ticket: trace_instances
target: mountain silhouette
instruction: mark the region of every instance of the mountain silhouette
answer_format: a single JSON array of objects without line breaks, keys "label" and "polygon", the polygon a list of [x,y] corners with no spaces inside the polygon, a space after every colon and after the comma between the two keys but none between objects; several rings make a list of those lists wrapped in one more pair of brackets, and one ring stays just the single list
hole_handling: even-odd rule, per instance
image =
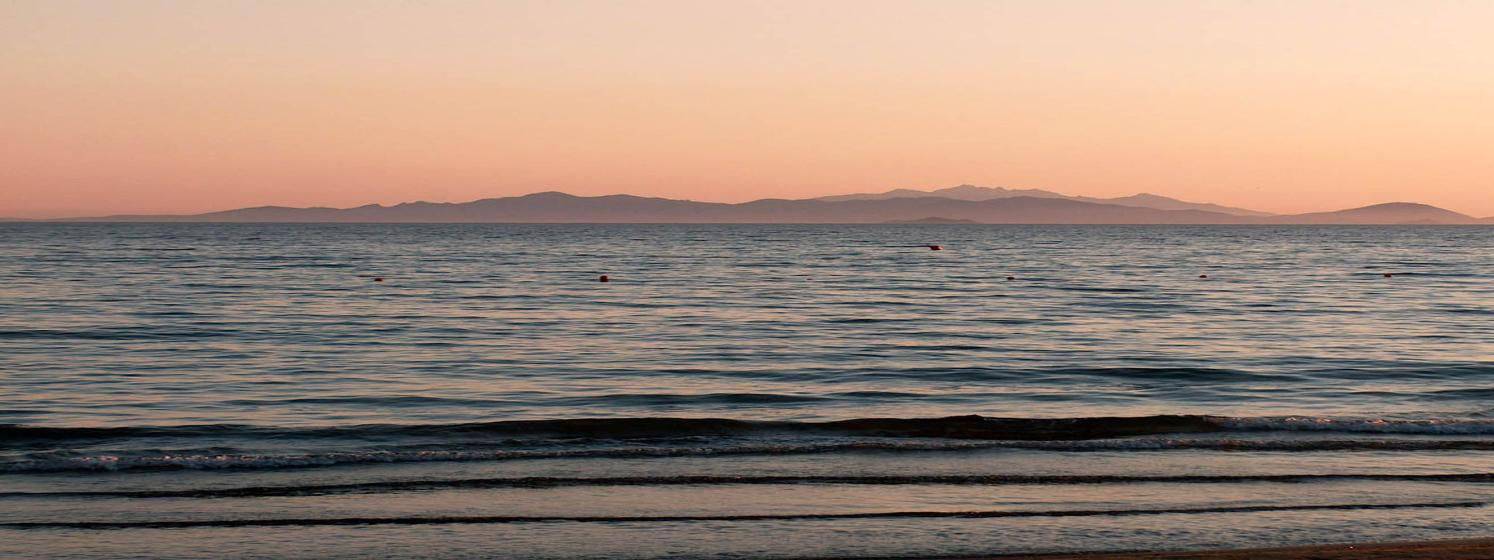
[{"label": "mountain silhouette", "polygon": [[962,186],[930,192],[906,189],[871,195],[850,195],[804,199],[766,199],[730,204],[627,195],[579,196],[554,191],[460,203],[411,202],[389,206],[374,204],[348,208],[266,206],[190,215],[123,215],[55,221],[186,222],[372,222],[405,223],[941,223],[971,222],[1001,224],[1461,224],[1494,223],[1425,204],[1390,203],[1338,211],[1290,215],[1238,214],[1253,211],[1180,201],[1154,195],[1139,195],[1117,199],[1089,199],[1042,191]]},{"label": "mountain silhouette", "polygon": [[1416,203],[1396,202],[1330,212],[1323,212],[1274,217],[1269,220],[1275,223],[1312,224],[1337,224],[1344,223],[1367,224],[1461,224],[1488,223],[1467,215],[1428,205]]},{"label": "mountain silhouette", "polygon": [[1010,189],[999,187],[983,187],[966,184],[954,187],[925,191],[910,189],[898,189],[881,193],[864,193],[821,197],[813,200],[831,201],[872,200],[903,198],[937,197],[976,201],[1021,197],[1052,198],[1164,210],[1197,210],[1243,216],[1270,216],[1270,213],[1206,203],[1188,202],[1168,197],[1146,193],[1117,198],[1102,198],[1066,195],[1041,189]]}]

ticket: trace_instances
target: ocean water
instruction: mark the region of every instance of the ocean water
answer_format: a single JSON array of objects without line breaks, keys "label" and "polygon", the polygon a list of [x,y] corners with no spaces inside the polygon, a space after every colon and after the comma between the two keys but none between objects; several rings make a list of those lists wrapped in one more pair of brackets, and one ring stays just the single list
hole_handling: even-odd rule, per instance
[{"label": "ocean water", "polygon": [[1494,227],[1341,227],[858,225],[594,225],[0,224],[0,558],[356,558],[379,556],[558,558],[779,558],[947,555],[1084,550],[1183,549],[1494,536]]}]

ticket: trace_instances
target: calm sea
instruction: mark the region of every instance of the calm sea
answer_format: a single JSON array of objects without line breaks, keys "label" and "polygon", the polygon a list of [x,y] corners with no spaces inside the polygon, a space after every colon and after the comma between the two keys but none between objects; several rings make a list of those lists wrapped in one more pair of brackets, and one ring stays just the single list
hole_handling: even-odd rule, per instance
[{"label": "calm sea", "polygon": [[456,558],[842,557],[1256,546],[1494,535],[1494,227],[1105,227],[932,225],[423,225],[0,224],[0,557],[325,558],[417,555]]}]

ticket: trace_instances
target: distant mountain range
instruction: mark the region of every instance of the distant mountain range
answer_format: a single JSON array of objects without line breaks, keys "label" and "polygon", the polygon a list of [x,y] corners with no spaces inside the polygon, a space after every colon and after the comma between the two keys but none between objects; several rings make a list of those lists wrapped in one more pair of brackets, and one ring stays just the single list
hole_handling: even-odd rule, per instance
[{"label": "distant mountain range", "polygon": [[1197,210],[1242,216],[1270,216],[1270,213],[1213,204],[1187,202],[1163,196],[1145,193],[1125,197],[1111,198],[1100,198],[1080,196],[1071,196],[1040,189],[1009,189],[998,187],[983,187],[966,184],[954,187],[925,191],[910,189],[898,189],[881,193],[865,193],[822,197],[814,200],[830,201],[875,200],[910,198],[939,197],[959,200],[976,201],[1021,197],[1050,198],[1164,210]]},{"label": "distant mountain range", "polygon": [[768,199],[732,204],[620,195],[581,197],[555,191],[461,203],[414,202],[388,206],[374,204],[345,209],[267,206],[191,215],[123,215],[51,221],[180,222],[360,222],[423,223],[462,222],[493,223],[990,223],[1027,224],[1494,224],[1494,218],[1480,219],[1428,205],[1411,203],[1390,203],[1333,212],[1282,215],[1145,194],[1116,198],[1075,197],[1038,189],[1006,189],[965,185],[930,191],[903,189],[873,194],[855,194],[806,199]]},{"label": "distant mountain range", "polygon": [[981,223],[971,220],[956,219],[933,217],[907,220],[891,220],[881,223],[890,224],[977,224]]}]

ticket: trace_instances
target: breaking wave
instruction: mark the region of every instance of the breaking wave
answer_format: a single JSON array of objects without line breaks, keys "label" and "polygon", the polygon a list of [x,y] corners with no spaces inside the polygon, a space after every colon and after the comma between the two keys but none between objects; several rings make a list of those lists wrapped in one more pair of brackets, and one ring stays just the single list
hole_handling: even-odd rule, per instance
[{"label": "breaking wave", "polygon": [[286,428],[233,425],[142,427],[90,427],[0,426],[0,443],[23,452],[0,455],[0,472],[266,469],[315,467],[358,464],[589,457],[659,457],[737,455],[781,455],[863,451],[918,452],[982,449],[1019,449],[1075,452],[1200,450],[1280,452],[1494,450],[1494,419],[1407,420],[1299,417],[1248,418],[1176,415],[1035,419],[971,416],[932,418],[872,418],[819,422],[761,421],[703,418],[617,418],[505,421],[455,424],[366,425],[339,427]]}]

